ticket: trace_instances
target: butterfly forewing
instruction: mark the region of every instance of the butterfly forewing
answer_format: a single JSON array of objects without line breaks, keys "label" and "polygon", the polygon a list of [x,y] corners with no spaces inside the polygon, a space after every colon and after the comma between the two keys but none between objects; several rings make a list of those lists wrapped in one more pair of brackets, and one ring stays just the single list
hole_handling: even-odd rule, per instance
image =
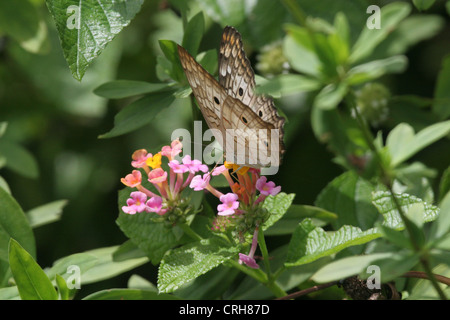
[{"label": "butterfly forewing", "polygon": [[[222,39],[219,58],[219,82],[212,76],[182,47],[178,45],[178,51],[181,63],[198,104],[205,119],[210,129],[216,129],[212,131],[226,153],[226,160],[236,164],[257,167],[263,166],[260,161],[258,151],[261,147],[266,148],[271,145],[271,132],[274,128],[279,134],[277,141],[280,147],[278,152],[283,154],[283,134],[282,127],[284,123],[284,118],[279,117],[271,99],[254,94],[255,81],[254,73],[248,60],[245,55],[240,34],[233,27],[226,27]],[[260,136],[260,132],[267,133]]]}]

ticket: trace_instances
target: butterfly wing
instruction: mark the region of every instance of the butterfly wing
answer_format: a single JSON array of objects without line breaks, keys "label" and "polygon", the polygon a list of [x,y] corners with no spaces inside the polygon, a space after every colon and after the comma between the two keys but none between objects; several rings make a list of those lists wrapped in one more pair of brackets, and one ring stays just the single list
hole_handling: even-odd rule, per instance
[{"label": "butterfly wing", "polygon": [[[178,50],[180,61],[201,111],[210,129],[216,129],[213,132],[217,141],[221,144],[223,149],[227,154],[227,161],[240,165],[246,165],[258,167],[258,147],[259,144],[270,145],[270,133],[263,142],[258,137],[258,132],[274,129],[274,126],[265,122],[240,100],[229,95],[224,87],[213,77],[182,47],[178,45]],[[218,136],[219,131],[221,136]]]},{"label": "butterfly wing", "polygon": [[226,90],[229,95],[241,101],[246,105],[250,107],[257,116],[267,123],[273,124],[274,128],[278,129],[280,133],[280,141],[281,153],[284,153],[283,134],[283,128],[285,119],[279,115],[273,102],[272,98],[260,95],[255,95],[254,90],[256,85],[255,80],[255,75],[250,62],[244,51],[241,34],[235,28],[228,26],[224,28],[219,53],[219,82]]}]

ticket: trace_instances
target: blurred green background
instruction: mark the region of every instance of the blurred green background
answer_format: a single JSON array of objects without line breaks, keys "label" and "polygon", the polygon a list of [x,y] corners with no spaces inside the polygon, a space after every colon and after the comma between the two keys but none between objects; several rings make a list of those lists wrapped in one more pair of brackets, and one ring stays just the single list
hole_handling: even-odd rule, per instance
[{"label": "blurred green background", "polygon": [[[141,148],[154,149],[169,143],[172,130],[182,127],[189,128],[192,118],[190,107],[181,100],[160,113],[154,123],[130,134],[109,139],[98,139],[98,136],[110,130],[116,113],[131,101],[126,99],[108,101],[95,95],[92,90],[107,81],[121,79],[157,82],[156,69],[156,56],[160,54],[158,39],[168,39],[181,43],[183,23],[168,1],[145,1],[141,10],[127,27],[109,44],[100,57],[92,63],[81,83],[73,78],[64,58],[55,27],[44,1],[35,0],[28,3],[36,9],[38,19],[36,24],[44,23],[46,31],[38,45],[31,48],[3,32],[0,24],[0,121],[9,122],[3,141],[20,145],[34,157],[38,168],[38,175],[30,168],[0,168],[0,174],[8,183],[13,195],[25,211],[58,199],[69,199],[60,221],[35,229],[38,261],[42,267],[50,266],[57,259],[76,252],[120,244],[127,240],[115,223],[118,214],[117,193],[122,187],[119,179],[131,171],[130,162],[132,151]],[[288,114],[293,105],[297,105],[296,117],[289,130],[294,131],[280,171],[273,179],[285,192],[297,194],[294,203],[311,205],[322,188],[343,170],[332,162],[333,155],[315,137],[309,124],[309,105],[312,99],[307,95],[285,97],[275,103]],[[439,17],[444,22],[433,36],[408,49],[409,66],[406,72],[381,79],[393,95],[412,94],[427,97],[433,97],[436,81],[443,59],[450,51],[450,24],[444,1],[438,1],[425,13]],[[265,45],[279,41],[283,38],[283,23],[294,21],[285,7],[278,0],[257,1],[251,15],[230,14],[229,20],[243,35],[247,53],[254,67],[258,62],[258,54]],[[333,0],[317,1],[300,1],[307,15],[320,17],[331,22],[338,11],[344,12],[349,18],[353,42],[363,27],[368,16],[364,11],[369,4],[384,5],[390,1],[362,1]],[[450,162],[450,142],[444,138],[414,158],[439,171],[438,178]],[[218,49],[223,28],[205,12],[207,31],[199,50]],[[125,287],[131,272],[116,278],[82,288],[81,296],[101,288]],[[147,264],[132,272],[154,281],[156,268]],[[190,1],[195,11],[199,11],[203,1]],[[25,17],[23,23],[34,23],[34,19]],[[269,245],[276,246],[276,238]]]}]

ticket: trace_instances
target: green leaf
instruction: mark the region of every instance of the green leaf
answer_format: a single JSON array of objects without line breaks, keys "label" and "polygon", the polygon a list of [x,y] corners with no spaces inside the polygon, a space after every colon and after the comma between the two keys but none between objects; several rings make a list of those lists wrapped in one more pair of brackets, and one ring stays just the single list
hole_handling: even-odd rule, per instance
[{"label": "green leaf", "polygon": [[330,84],[326,86],[319,92],[314,101],[314,108],[318,108],[324,110],[330,110],[336,108],[337,106],[342,100],[346,94],[348,88],[346,82],[341,82],[338,84]]},{"label": "green leaf", "polygon": [[364,28],[352,49],[349,60],[353,64],[362,60],[371,54],[378,44],[384,40],[391,32],[393,32],[401,21],[408,16],[411,10],[411,6],[407,3],[401,2],[396,2],[385,5],[380,11],[381,25],[380,29],[370,29],[366,27]]},{"label": "green leaf", "polygon": [[269,196],[264,200],[263,207],[265,209],[270,213],[268,220],[264,223],[263,230],[267,229],[280,219],[281,219],[288,210],[296,194],[287,194],[282,192],[274,196]]},{"label": "green leaf", "polygon": [[361,273],[365,271],[369,265],[372,265],[374,261],[378,260],[381,258],[387,258],[392,257],[395,253],[378,253],[369,255],[355,256],[349,257],[337,260],[330,263],[318,270],[310,279],[318,283],[324,283],[347,278]]},{"label": "green leaf", "polygon": [[446,194],[450,191],[450,165],[443,173],[440,181],[439,190],[439,196],[441,200],[443,199]]},{"label": "green leaf", "polygon": [[245,19],[246,15],[246,2],[239,0],[195,0],[198,4],[212,20],[218,23],[223,27],[229,25],[233,26],[238,25]]},{"label": "green leaf", "polygon": [[433,112],[438,115],[440,119],[447,119],[450,115],[450,62],[450,55],[443,60],[442,68],[439,73],[435,89],[434,96],[434,102],[432,108]]},{"label": "green leaf", "polygon": [[125,134],[135,130],[147,124],[151,123],[158,113],[165,108],[169,107],[175,100],[174,91],[167,91],[163,92],[149,94],[138,100],[133,102],[120,111],[114,118],[114,127],[108,132],[102,135],[98,138],[110,138]]},{"label": "green leaf", "polygon": [[[395,252],[391,257],[387,257],[383,258],[373,261],[373,265],[375,265],[379,267],[381,274],[381,279],[383,283],[389,282],[399,277],[405,273],[412,270],[419,262],[419,255],[411,252],[411,250],[402,250],[404,251]],[[360,274],[361,279],[362,278],[371,276],[369,275],[371,274],[364,273]]]},{"label": "green leaf", "polygon": [[9,245],[9,259],[10,267],[19,291],[20,297],[24,300],[55,300],[58,298],[57,293],[51,282],[45,273],[26,250],[21,247],[18,242],[11,238]]},{"label": "green leaf", "polygon": [[278,95],[284,95],[301,92],[307,92],[316,90],[320,88],[321,84],[318,80],[304,76],[296,74],[281,74],[267,81],[261,85],[256,88],[256,93],[268,94],[273,96]]},{"label": "green leaf", "polygon": [[230,246],[230,244],[219,238],[211,238],[195,242],[170,251],[162,260],[159,268],[158,277],[158,289],[160,292],[167,293],[174,291],[182,285],[192,280],[214,268],[226,261],[236,256],[241,247]]},{"label": "green leaf", "polygon": [[8,287],[0,288],[0,300],[19,300],[20,298],[20,297],[17,286],[11,286],[13,287]]},{"label": "green leaf", "polygon": [[134,259],[144,257],[146,256],[144,252],[140,249],[130,240],[129,240],[120,245],[120,246],[113,254],[113,261],[118,262],[124,261],[130,259]]},{"label": "green leaf", "polygon": [[56,221],[58,221],[61,217],[63,208],[68,204],[68,200],[57,200],[38,207],[34,208],[30,210],[26,213],[28,219],[31,227],[34,228]]},{"label": "green leaf", "polygon": [[338,252],[348,247],[366,243],[380,236],[374,228],[364,231],[356,227],[346,225],[342,227],[337,231],[331,232],[326,232],[321,228],[316,226],[312,223],[311,219],[307,218],[300,223],[295,230],[290,241],[288,254],[286,262],[287,267],[296,266],[312,262],[318,259]]},{"label": "green leaf", "polygon": [[[426,279],[419,279],[415,284],[411,291],[410,295],[405,299],[410,300],[416,300],[414,301],[423,300],[438,300],[439,296],[436,291],[430,280]],[[446,277],[450,277],[450,269],[449,265],[444,264],[440,264],[433,268],[432,272]],[[440,282],[439,285],[448,298],[450,295],[450,287]]]},{"label": "green leaf", "polygon": [[65,282],[64,278],[57,274],[56,277],[56,282],[58,290],[60,296],[60,300],[69,300],[69,289],[66,282]]},{"label": "green leaf", "polygon": [[423,11],[428,9],[434,4],[435,0],[412,0],[412,1],[415,6],[419,11]]},{"label": "green leaf", "polygon": [[305,28],[300,27],[296,25],[289,24],[284,28],[288,35],[284,38],[283,45],[283,52],[292,68],[297,71],[316,77],[320,77],[321,63],[314,51],[314,49],[308,30]]},{"label": "green leaf", "polygon": [[6,167],[19,174],[25,177],[34,179],[39,176],[39,169],[36,161],[33,155],[27,150],[18,144],[3,140],[0,140],[0,156],[5,158],[6,162]]},{"label": "green leaf", "polygon": [[394,56],[384,59],[371,61],[354,67],[348,71],[346,80],[350,85],[354,85],[359,84],[376,79],[386,74],[391,73],[400,73],[406,70],[408,61],[405,56]]},{"label": "green leaf", "polygon": [[66,281],[70,280],[69,277],[75,276],[75,272],[70,272],[70,266],[75,266],[79,267],[81,285],[97,282],[111,278],[140,266],[148,262],[148,257],[135,258],[122,261],[114,261],[113,256],[119,246],[113,246],[111,247],[100,248],[73,255],[66,257],[55,263],[55,264],[48,273],[49,276],[52,280],[53,275],[60,274]]},{"label": "green leaf", "polygon": [[411,243],[409,239],[405,236],[404,232],[400,231],[381,225],[377,226],[377,227],[380,232],[384,238],[385,238],[390,242],[402,248],[407,248],[412,249]]},{"label": "green leaf", "polygon": [[87,68],[94,59],[99,56],[106,46],[124,27],[128,25],[140,9],[144,0],[121,0],[103,3],[93,0],[46,0],[47,6],[55,22],[59,35],[64,55],[74,78],[81,81]]},{"label": "green leaf", "polygon": [[178,300],[182,299],[173,295],[145,290],[135,289],[107,289],[109,290],[104,290],[93,293],[83,298],[83,300]]},{"label": "green leaf", "polygon": [[386,141],[386,145],[391,156],[391,166],[395,167],[426,147],[438,140],[446,136],[450,131],[450,120],[446,121],[440,122],[427,127],[415,134],[413,129],[409,124],[403,123],[396,126],[389,134]]},{"label": "green leaf", "polygon": [[159,45],[164,54],[167,59],[171,64],[171,68],[167,71],[172,79],[178,82],[183,82],[185,78],[184,72],[179,59],[178,52],[178,48],[177,44],[173,41],[169,40],[159,40]]},{"label": "green leaf", "polygon": [[230,287],[239,275],[240,271],[235,268],[228,267],[223,265],[221,265],[208,272],[198,277],[194,280],[186,284],[176,291],[176,295],[184,299],[195,300],[202,300],[206,299],[211,300],[217,299],[223,297],[223,294],[228,291]]},{"label": "green leaf", "polygon": [[183,38],[182,45],[192,56],[196,56],[202,39],[205,28],[205,23],[202,10],[193,17],[191,18],[187,24],[185,29]]},{"label": "green leaf", "polygon": [[430,234],[430,239],[440,239],[446,236],[450,231],[450,192],[447,192],[446,196],[443,199],[440,204],[440,213],[438,218],[433,224]]},{"label": "green leaf", "polygon": [[[313,224],[311,219],[307,218],[301,222],[295,230],[290,241],[288,254],[285,266],[290,267],[300,265],[314,261],[319,258],[334,254],[344,249],[352,246],[364,244],[383,235],[378,228],[373,228],[363,231],[357,227],[345,225],[336,231],[327,232]],[[395,204],[390,193],[385,191],[378,191],[373,193],[373,202],[377,209],[383,216],[384,220],[383,225],[397,230],[403,230],[404,226]],[[395,196],[403,211],[408,212],[409,208],[415,204],[420,204],[424,206],[423,217],[423,222],[429,222],[435,220],[440,209],[424,202],[420,199],[411,195],[405,194],[400,194]]]},{"label": "green leaf", "polygon": [[286,214],[273,225],[264,232],[265,236],[283,235],[288,234],[292,234],[299,222],[305,218],[310,218],[317,219],[328,222],[333,221],[337,219],[337,215],[321,208],[307,205],[302,205],[292,204],[287,211]]},{"label": "green leaf", "polygon": [[123,213],[121,209],[121,205],[125,204],[126,200],[129,195],[129,189],[124,189],[119,194],[119,207],[120,214],[116,221],[119,227],[130,240],[150,258],[152,264],[157,265],[168,250],[179,244],[180,236],[177,229],[171,226],[161,222],[155,222],[154,219],[158,215],[150,213],[144,213],[132,215]]},{"label": "green leaf", "polygon": [[124,98],[155,92],[161,91],[168,88],[168,84],[162,83],[150,83],[141,81],[123,80],[116,80],[101,85],[94,90],[95,94],[105,98],[112,99],[119,99]]},{"label": "green leaf", "polygon": [[8,255],[7,248],[11,238],[13,238],[20,243],[22,247],[34,257],[35,257],[35,241],[33,232],[25,215],[21,208],[14,198],[3,189],[0,187],[0,259],[8,262]]},{"label": "green leaf", "polygon": [[201,53],[197,55],[197,60],[203,67],[203,68],[211,74],[215,74],[217,70],[218,66],[218,58],[217,51],[216,49],[212,49]]},{"label": "green leaf", "polygon": [[326,186],[318,196],[315,202],[316,206],[337,214],[337,219],[331,222],[336,230],[343,225],[349,225],[360,226],[363,230],[373,227],[374,223],[379,216],[378,212],[372,203],[372,192],[376,189],[369,182],[352,171],[348,171],[336,178]]}]

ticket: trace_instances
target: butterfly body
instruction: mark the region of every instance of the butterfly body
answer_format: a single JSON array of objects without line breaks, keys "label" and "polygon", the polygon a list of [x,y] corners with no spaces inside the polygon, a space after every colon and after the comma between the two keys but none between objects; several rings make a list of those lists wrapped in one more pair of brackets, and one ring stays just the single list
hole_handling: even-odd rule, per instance
[{"label": "butterfly body", "polygon": [[283,127],[285,119],[279,116],[271,98],[254,94],[254,90],[256,85],[254,73],[244,51],[240,34],[233,27],[225,27],[223,34],[219,54],[219,77],[218,81],[210,74],[182,47],[178,45],[178,51],[181,63],[198,104],[207,124],[226,153],[228,162],[244,166],[260,168],[277,161],[284,151],[283,136]]}]

